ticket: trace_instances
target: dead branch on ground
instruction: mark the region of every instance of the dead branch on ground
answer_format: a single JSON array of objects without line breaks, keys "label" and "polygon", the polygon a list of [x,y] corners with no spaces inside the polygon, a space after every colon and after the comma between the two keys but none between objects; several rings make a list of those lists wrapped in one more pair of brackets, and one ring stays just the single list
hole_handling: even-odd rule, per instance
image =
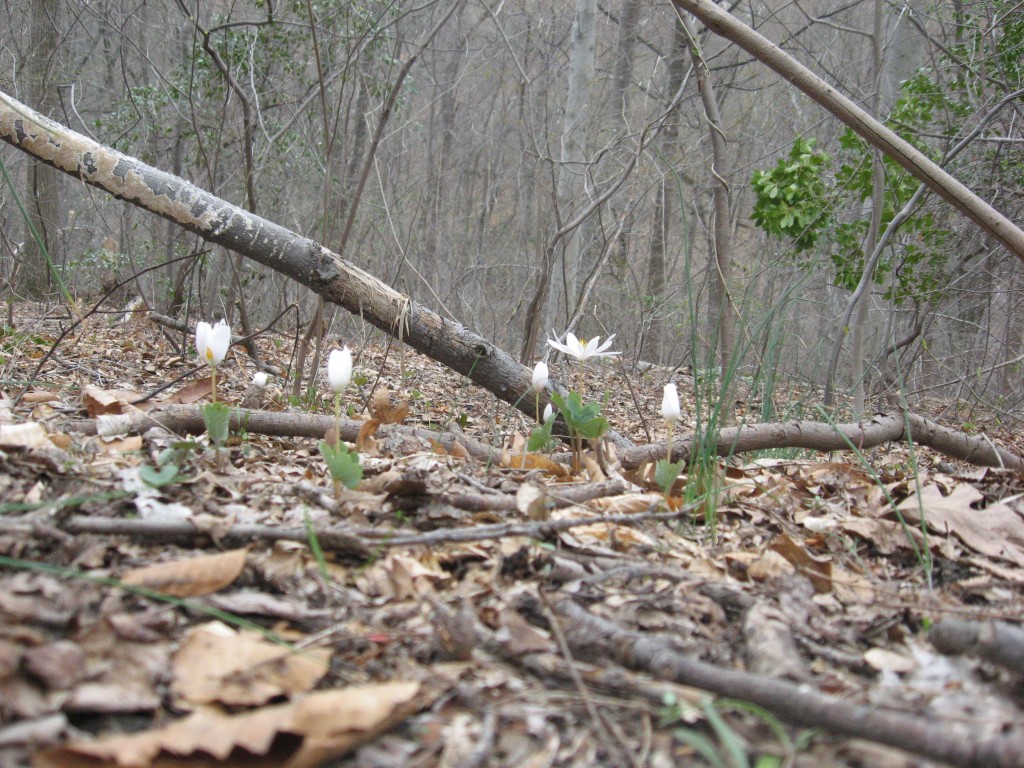
[{"label": "dead branch on ground", "polygon": [[[567,597],[551,602],[555,611],[571,630],[566,633],[575,657],[605,663],[610,659],[630,669],[649,672],[659,679],[699,688],[721,696],[747,701],[763,707],[782,719],[806,727],[822,728],[834,733],[892,746],[914,754],[964,768],[1021,768],[1024,764],[1024,739],[1016,735],[981,736],[949,722],[934,723],[922,718],[874,706],[861,705],[826,696],[803,685],[715,666],[679,653],[669,636],[629,631],[590,613]],[[540,616],[540,601],[533,598],[537,605],[527,606],[530,612]]]}]

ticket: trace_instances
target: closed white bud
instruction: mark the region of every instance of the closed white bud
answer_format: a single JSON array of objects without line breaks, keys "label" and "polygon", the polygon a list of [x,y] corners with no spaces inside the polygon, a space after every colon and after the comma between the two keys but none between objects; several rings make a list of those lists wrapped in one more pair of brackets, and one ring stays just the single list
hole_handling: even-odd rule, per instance
[{"label": "closed white bud", "polygon": [[336,393],[341,393],[348,387],[352,379],[353,363],[351,352],[347,346],[340,350],[333,350],[330,354],[328,360],[328,380],[331,387]]},{"label": "closed white bud", "polygon": [[543,412],[543,417],[542,421],[546,423],[553,415],[553,408],[551,403],[547,403]]},{"label": "closed white bud", "polygon": [[532,389],[538,393],[544,390],[548,383],[549,379],[549,370],[547,365],[544,361],[540,361],[534,366],[532,377]]},{"label": "closed white bud", "polygon": [[261,389],[265,388],[268,382],[268,374],[264,372],[260,371],[254,374],[252,383],[256,388]]},{"label": "closed white bud", "polygon": [[679,397],[675,383],[668,383],[664,387],[663,399],[661,409],[661,414],[664,419],[671,423],[681,419],[681,410]]}]

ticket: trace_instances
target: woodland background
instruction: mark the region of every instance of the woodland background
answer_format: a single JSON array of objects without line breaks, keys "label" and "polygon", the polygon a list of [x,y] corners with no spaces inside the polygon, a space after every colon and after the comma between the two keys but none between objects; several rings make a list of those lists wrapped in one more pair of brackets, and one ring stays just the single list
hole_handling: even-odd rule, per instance
[{"label": "woodland background", "polygon": [[[918,184],[899,168],[877,158],[840,123],[746,54],[679,15],[670,3],[630,0],[539,3],[528,0],[401,3],[9,0],[0,11],[0,88],[79,132],[194,182],[213,193],[318,241],[422,303],[530,362],[550,333],[572,327],[583,337],[614,333],[628,360],[734,371],[768,389],[777,379],[816,386],[828,383],[833,343],[844,341],[836,382],[853,393],[856,411],[898,385],[907,396],[968,397],[1007,413],[1021,401],[1021,263],[939,199],[923,194],[888,244],[848,325],[841,321],[879,232],[910,199]],[[1024,169],[1021,87],[1024,8],[1013,2],[800,2],[737,5],[733,12],[938,160],[972,130],[982,127],[947,169],[1014,221],[1022,220]],[[195,318],[225,316],[244,334],[297,305],[285,322],[303,328],[318,317],[316,298],[278,274],[204,243],[180,228],[88,188],[8,147],[0,150],[6,184],[0,194],[0,272],[7,297],[96,296],[128,279],[114,295],[122,303],[138,293],[153,310]],[[370,332],[355,319],[325,317],[343,337]]]}]

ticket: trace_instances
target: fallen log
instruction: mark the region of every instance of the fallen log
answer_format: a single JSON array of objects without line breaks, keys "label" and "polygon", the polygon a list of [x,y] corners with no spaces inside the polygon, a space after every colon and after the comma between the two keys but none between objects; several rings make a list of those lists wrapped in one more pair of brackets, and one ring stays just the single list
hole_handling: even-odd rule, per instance
[{"label": "fallen log", "polygon": [[[950,457],[975,465],[1024,470],[1024,458],[995,444],[984,435],[970,435],[950,429],[913,413],[880,414],[859,422],[834,424],[823,422],[795,421],[783,423],[758,423],[722,429],[715,440],[714,454],[725,457],[766,449],[800,448],[824,452],[868,449],[890,442],[912,441],[915,445],[928,447]],[[238,409],[232,413],[231,429],[243,428],[252,434],[320,438],[335,424],[333,416]],[[184,405],[166,405],[154,410],[129,415],[122,428],[128,432],[142,431],[158,424],[176,433],[201,434],[206,429],[199,407]],[[461,433],[434,431],[413,426],[383,425],[381,435],[397,432],[435,442],[449,452],[461,450],[480,461],[501,463],[501,447],[492,447]],[[619,457],[624,469],[636,469],[645,463],[666,458],[667,444],[660,442],[620,450]],[[707,436],[696,433],[672,440],[672,460],[687,461],[706,447]],[[341,438],[354,443],[363,422],[341,419]],[[96,421],[80,420],[68,425],[72,430],[87,434],[96,434]]]},{"label": "fallen log", "polygon": [[[718,456],[729,456],[759,450],[785,448],[801,448],[825,452],[869,449],[888,442],[906,442],[929,447],[950,457],[980,466],[1002,467],[1024,471],[1024,458],[995,444],[984,435],[974,436],[950,429],[913,413],[880,414],[854,423],[832,423],[797,421],[782,423],[760,423],[721,429],[714,439],[714,447],[707,446],[709,438],[698,433],[672,440],[672,461],[687,461],[694,455],[709,448]],[[665,458],[668,446],[663,442],[629,448],[619,453],[624,468],[634,469],[646,462]]]}]

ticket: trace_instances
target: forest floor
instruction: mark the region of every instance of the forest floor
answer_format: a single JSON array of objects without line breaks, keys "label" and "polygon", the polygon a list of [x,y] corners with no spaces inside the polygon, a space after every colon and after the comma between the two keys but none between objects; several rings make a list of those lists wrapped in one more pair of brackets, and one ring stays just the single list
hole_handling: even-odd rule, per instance
[{"label": "forest floor", "polygon": [[[137,402],[196,367],[192,332],[171,332],[141,315],[123,323],[94,314],[62,339],[37,376],[36,368],[72,322],[65,310],[18,304],[0,339],[0,768],[11,766],[559,766],[1024,766],[1024,637],[1015,626],[1024,616],[1024,479],[1018,471],[971,466],[907,443],[828,455],[785,448],[718,461],[679,480],[667,504],[646,470],[622,471],[612,452],[574,476],[557,460],[517,469],[528,422],[496,398],[427,358],[384,343],[356,346],[356,382],[344,400],[351,419],[364,422],[371,390],[389,389],[391,407],[377,394],[371,416],[402,423],[360,435],[364,480],[336,497],[307,420],[334,413],[321,373],[318,395],[292,404],[279,378],[261,392],[249,389],[254,363],[235,345],[217,373],[219,399],[281,414],[277,436],[238,430],[218,455],[204,438],[160,426],[162,405],[193,405],[210,390],[207,369]],[[671,373],[684,399],[679,436],[696,428],[693,378],[663,368],[628,374],[616,363],[589,366],[584,386],[618,433],[640,444],[666,439],[659,413],[663,385]],[[935,404],[917,413],[1024,454],[1024,440],[996,419]],[[778,414],[814,413],[814,393],[780,389],[773,394]],[[263,362],[285,368],[293,351],[289,339],[259,338]],[[495,450],[490,459],[424,431],[460,435]],[[99,415],[126,415],[127,433],[110,417],[96,436]],[[752,422],[763,404],[753,400],[738,407]]]}]

